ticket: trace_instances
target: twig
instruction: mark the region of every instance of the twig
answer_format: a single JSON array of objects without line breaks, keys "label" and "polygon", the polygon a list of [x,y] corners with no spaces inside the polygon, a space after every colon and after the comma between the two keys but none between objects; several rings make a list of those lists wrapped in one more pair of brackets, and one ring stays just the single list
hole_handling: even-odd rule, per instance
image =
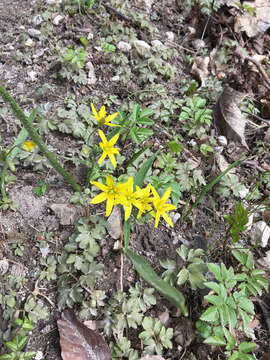
[{"label": "twig", "polygon": [[120,260],[120,290],[123,291],[123,231],[121,231],[120,240],[120,247],[121,251]]},{"label": "twig", "polygon": [[242,110],[243,113],[247,114],[256,119],[260,121],[264,122],[269,125],[270,124],[270,120],[262,118],[259,116],[255,114],[249,112],[245,110]]},{"label": "twig", "polygon": [[252,57],[251,56],[247,56],[241,53],[237,50],[235,51],[235,55],[236,55],[241,58],[245,61],[249,61],[253,63],[255,65],[262,76],[267,84],[267,86],[270,90],[270,80],[267,74],[263,68],[261,64]]}]

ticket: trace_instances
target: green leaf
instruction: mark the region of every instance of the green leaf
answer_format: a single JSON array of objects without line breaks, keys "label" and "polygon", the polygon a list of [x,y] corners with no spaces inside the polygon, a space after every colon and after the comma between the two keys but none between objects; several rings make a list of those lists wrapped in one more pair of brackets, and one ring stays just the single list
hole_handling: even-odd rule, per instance
[{"label": "green leaf", "polygon": [[221,282],[222,280],[221,272],[220,267],[220,266],[214,263],[208,263],[207,266],[210,271],[214,274],[217,280]]},{"label": "green leaf", "polygon": [[140,256],[128,249],[125,249],[125,253],[132,263],[136,270],[139,274],[146,282],[153,287],[162,295],[173,303],[176,307],[180,309],[185,316],[188,314],[188,311],[185,304],[185,299],[182,293],[174,287],[170,285],[159,277],[155,272],[151,266],[144,258]]},{"label": "green leaf", "polygon": [[206,295],[205,297],[204,295],[204,300],[205,300],[212,304],[217,306],[221,306],[224,302],[224,301],[220,296],[214,295]]},{"label": "green leaf", "polygon": [[220,294],[220,289],[219,285],[215,282],[204,282],[204,285],[209,288],[213,290],[218,294]]},{"label": "green leaf", "polygon": [[177,154],[181,152],[183,149],[185,147],[176,141],[171,141],[167,143],[167,145],[170,151],[173,152],[177,153]]},{"label": "green leaf", "polygon": [[0,356],[0,360],[12,360],[12,355],[10,354],[4,354]]},{"label": "green leaf", "polygon": [[257,348],[257,345],[254,343],[248,342],[244,342],[240,344],[238,348],[242,353],[249,353],[253,351]]},{"label": "green leaf", "polygon": [[224,338],[222,338],[215,336],[211,336],[205,340],[204,339],[204,343],[211,345],[218,346],[222,346],[226,345],[226,342]]},{"label": "green leaf", "polygon": [[240,297],[237,299],[237,303],[240,308],[251,314],[254,314],[254,306],[252,301],[247,298],[243,296],[244,297]]},{"label": "green leaf", "polygon": [[154,115],[155,111],[153,109],[149,108],[147,108],[143,109],[140,113],[140,118],[148,117]]},{"label": "green leaf", "polygon": [[134,178],[134,186],[137,185],[141,187],[142,187],[146,176],[154,161],[159,152],[158,150],[154,155],[152,155],[149,159],[144,162],[137,173]]},{"label": "green leaf", "polygon": [[85,48],[86,48],[88,44],[88,40],[84,37],[81,36],[80,39],[80,41],[84,47]]},{"label": "green leaf", "polygon": [[177,284],[181,285],[185,283],[188,279],[189,271],[185,268],[184,268],[178,273],[177,278]]},{"label": "green leaf", "polygon": [[124,239],[124,251],[127,250],[129,244],[130,234],[130,219],[126,220],[128,221],[124,221],[123,231]]},{"label": "green leaf", "polygon": [[211,306],[201,315],[200,320],[205,321],[212,323],[216,322],[219,318],[219,314],[218,309],[216,306]]},{"label": "green leaf", "polygon": [[133,108],[131,116],[134,123],[136,123],[136,121],[137,121],[140,109],[140,107],[137,103]]}]

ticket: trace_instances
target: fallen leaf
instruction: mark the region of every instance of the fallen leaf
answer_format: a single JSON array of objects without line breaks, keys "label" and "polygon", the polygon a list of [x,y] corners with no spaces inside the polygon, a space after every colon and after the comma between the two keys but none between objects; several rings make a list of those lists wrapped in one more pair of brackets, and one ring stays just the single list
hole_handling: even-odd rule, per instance
[{"label": "fallen leaf", "polygon": [[50,204],[49,207],[56,215],[60,220],[60,224],[63,225],[72,225],[78,218],[84,214],[84,209],[82,206],[74,205],[66,203],[53,203],[55,204]]},{"label": "fallen leaf", "polygon": [[248,37],[253,37],[261,33],[265,33],[270,26],[270,16],[269,18],[270,9],[269,0],[255,0],[252,4],[247,1],[242,4],[254,8],[254,13],[250,13],[247,11],[242,12],[242,13],[235,17],[234,31],[238,33],[238,32],[245,31]]},{"label": "fallen leaf", "polygon": [[108,227],[108,231],[110,236],[115,240],[119,239],[122,233],[122,227],[121,212],[120,207],[116,205],[113,209],[107,221]]},{"label": "fallen leaf", "polygon": [[192,66],[191,73],[201,81],[201,85],[202,87],[205,86],[205,82],[208,77],[209,74],[208,67],[210,59],[208,56],[206,57],[198,57],[194,59],[194,62]]},{"label": "fallen leaf", "polygon": [[62,318],[57,321],[60,336],[61,354],[63,360],[112,360],[111,353],[109,348],[103,337],[98,333],[92,330],[87,327],[77,319],[74,313],[70,308],[62,312]]},{"label": "fallen leaf", "polygon": [[244,134],[246,122],[246,118],[242,114],[239,108],[238,109],[238,104],[244,99],[246,95],[233,89],[228,86],[225,86],[223,92],[219,98],[214,110],[214,116],[216,124],[221,133],[229,139],[238,142],[242,145],[247,149],[249,149],[247,144],[245,140]]}]

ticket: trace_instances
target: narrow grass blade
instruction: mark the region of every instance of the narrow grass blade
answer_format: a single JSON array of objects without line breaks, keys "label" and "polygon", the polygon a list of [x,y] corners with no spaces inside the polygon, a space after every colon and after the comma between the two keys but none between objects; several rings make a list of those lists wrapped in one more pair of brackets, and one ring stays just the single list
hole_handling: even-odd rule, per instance
[{"label": "narrow grass blade", "polygon": [[246,159],[242,157],[239,158],[239,159],[234,162],[225,170],[218,176],[214,179],[207,185],[205,186],[201,192],[198,197],[187,212],[183,217],[183,220],[185,220],[192,211],[194,207],[198,204],[204,195],[213,188],[213,186],[221,180],[223,176],[224,176],[233,168],[237,166],[243,161]]}]

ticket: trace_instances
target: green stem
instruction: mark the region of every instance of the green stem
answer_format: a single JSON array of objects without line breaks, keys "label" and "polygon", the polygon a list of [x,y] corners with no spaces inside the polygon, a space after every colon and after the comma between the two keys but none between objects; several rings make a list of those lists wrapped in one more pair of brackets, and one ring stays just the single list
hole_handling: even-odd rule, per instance
[{"label": "green stem", "polygon": [[3,168],[1,172],[0,184],[2,200],[5,201],[7,198],[5,190],[4,185],[5,178],[8,166],[8,164],[6,160],[3,167]]},{"label": "green stem", "polygon": [[80,191],[80,187],[75,181],[72,176],[68,174],[48,149],[45,143],[42,139],[29,120],[23,112],[12,96],[0,85],[0,93],[5,103],[10,104],[14,115],[20,120],[27,131],[32,140],[37,144],[39,148],[44,154],[48,160],[57,172],[72,186],[75,191]]}]

